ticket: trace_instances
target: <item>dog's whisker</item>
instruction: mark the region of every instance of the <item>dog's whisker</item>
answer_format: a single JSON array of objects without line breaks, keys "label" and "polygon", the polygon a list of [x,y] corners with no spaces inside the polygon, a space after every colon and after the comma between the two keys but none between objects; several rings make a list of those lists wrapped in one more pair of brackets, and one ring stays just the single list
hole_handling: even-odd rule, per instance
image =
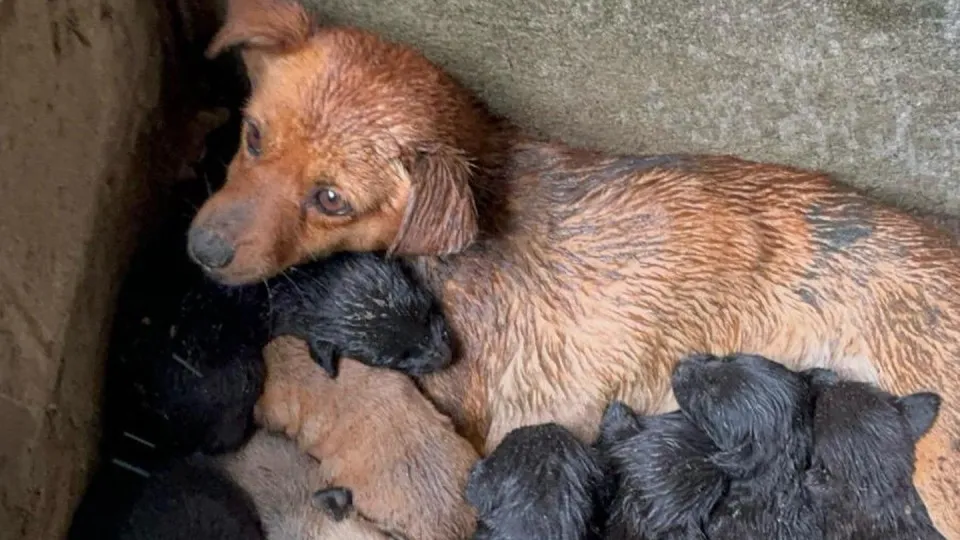
[{"label": "dog's whisker", "polygon": [[111,463],[121,468],[139,475],[145,478],[151,478],[151,474],[144,469],[131,464],[125,461],[121,460],[117,458],[112,458]]},{"label": "dog's whisker", "polygon": [[153,443],[135,435],[125,430],[122,435],[149,448],[153,449],[157,446]]},{"label": "dog's whisker", "polygon": [[173,360],[177,362],[189,371],[193,373],[197,376],[203,378],[203,373],[196,368],[179,355],[173,352],[172,356]]}]

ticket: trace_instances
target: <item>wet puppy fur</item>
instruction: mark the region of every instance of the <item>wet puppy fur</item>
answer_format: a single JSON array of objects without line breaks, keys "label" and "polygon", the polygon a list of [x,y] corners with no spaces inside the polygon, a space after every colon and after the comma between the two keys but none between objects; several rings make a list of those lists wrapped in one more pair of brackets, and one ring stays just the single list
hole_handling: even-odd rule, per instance
[{"label": "wet puppy fur", "polygon": [[318,461],[329,479],[329,488],[314,497],[318,504],[331,510],[334,517],[344,514],[339,488],[350,490],[349,506],[384,532],[403,538],[434,540],[467,537],[474,529],[475,515],[463,495],[468,473],[478,455],[468,442],[457,434],[449,418],[442,416],[421,393],[410,378],[398,372],[370,367],[347,358],[342,359],[337,379],[332,378],[311,360],[307,343],[287,335],[272,340],[264,349],[267,377],[263,394],[255,409],[258,422],[269,430],[283,433],[296,440],[300,448]]},{"label": "wet puppy fur", "polygon": [[610,404],[604,414],[597,443],[606,464],[613,494],[605,530],[607,538],[616,540],[667,539],[706,539],[705,530],[712,511],[725,492],[729,483],[726,474],[710,459],[719,451],[711,439],[678,411],[647,417],[638,415],[625,404],[615,401]]},{"label": "wet puppy fur", "polygon": [[309,494],[326,486],[326,480],[315,461],[301,453],[294,442],[259,430],[239,451],[214,458],[200,455],[174,459],[151,468],[144,476],[109,462],[97,470],[75,513],[67,540],[261,540],[385,540],[390,538],[359,517],[351,516],[336,522],[312,502]]},{"label": "wet puppy fur", "polygon": [[490,455],[475,464],[471,471],[465,492],[467,501],[478,511],[478,521],[473,540],[517,540],[533,538],[547,538],[560,540],[602,539],[608,493],[604,470],[596,450],[580,441],[568,430],[556,424],[549,423],[518,428],[509,433]]},{"label": "wet puppy fur", "polygon": [[672,376],[673,389],[682,413],[713,442],[717,449],[708,459],[729,478],[729,487],[712,512],[706,530],[708,538],[794,538],[815,539],[824,537],[822,521],[803,483],[804,475],[810,464],[813,407],[810,377],[822,371],[795,372],[762,356],[743,354],[721,357],[703,354],[690,356],[679,363]]},{"label": "wet puppy fur", "polygon": [[825,518],[826,538],[830,540],[907,539],[944,539],[935,528],[913,482],[916,443],[933,425],[940,407],[940,397],[934,393],[920,392],[902,397],[895,396],[872,385],[825,376],[817,380],[813,432],[814,443],[810,469],[806,476],[806,484]]},{"label": "wet puppy fur", "polygon": [[305,340],[310,345],[311,355],[330,375],[336,376],[337,361],[342,355],[372,366],[390,368],[412,375],[424,375],[446,367],[451,362],[453,342],[445,318],[437,301],[427,288],[419,284],[399,259],[384,259],[383,254],[363,253],[337,253],[322,260],[292,268],[271,281],[272,336],[289,335]]}]

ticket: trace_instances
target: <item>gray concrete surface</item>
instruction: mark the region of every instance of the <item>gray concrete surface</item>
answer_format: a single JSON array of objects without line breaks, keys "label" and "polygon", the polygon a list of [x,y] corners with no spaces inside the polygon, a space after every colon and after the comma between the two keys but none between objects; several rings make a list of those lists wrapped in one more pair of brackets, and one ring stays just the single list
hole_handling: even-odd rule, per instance
[{"label": "gray concrete surface", "polygon": [[331,20],[364,26],[417,45],[476,89],[498,109],[527,126],[572,142],[620,151],[665,151],[684,150],[734,153],[757,159],[823,168],[856,185],[877,189],[906,203],[956,214],[960,206],[960,0],[479,0],[458,2],[431,0],[322,0],[321,9]]}]

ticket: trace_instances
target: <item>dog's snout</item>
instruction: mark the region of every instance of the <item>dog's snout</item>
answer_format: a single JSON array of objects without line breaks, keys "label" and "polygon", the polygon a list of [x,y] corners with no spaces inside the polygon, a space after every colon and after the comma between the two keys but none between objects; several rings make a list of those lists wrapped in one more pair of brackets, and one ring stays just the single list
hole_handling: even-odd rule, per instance
[{"label": "dog's snout", "polygon": [[204,227],[192,227],[188,234],[188,252],[195,262],[209,269],[220,269],[225,267],[233,260],[235,253],[234,247],[221,235]]}]

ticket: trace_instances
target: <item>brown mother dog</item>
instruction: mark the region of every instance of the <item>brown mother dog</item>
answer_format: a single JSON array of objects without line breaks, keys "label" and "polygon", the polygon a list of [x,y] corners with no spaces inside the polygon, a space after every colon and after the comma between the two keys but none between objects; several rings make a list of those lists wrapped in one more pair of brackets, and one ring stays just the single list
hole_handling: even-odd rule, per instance
[{"label": "brown mother dog", "polygon": [[287,0],[234,0],[209,54],[240,45],[253,83],[241,148],[231,164],[226,185],[201,208],[189,236],[191,255],[215,278],[230,284],[256,281],[309,258],[337,251],[385,250],[413,261],[419,275],[438,292],[464,350],[457,366],[422,379],[424,389],[479,447],[489,449],[516,426],[556,419],[586,437],[593,436],[604,405],[614,397],[648,413],[675,406],[669,390],[669,369],[690,351],[761,353],[793,366],[828,365],[862,379],[876,379],[899,394],[933,388],[946,398],[939,421],[920,449],[917,483],[945,535],[960,538],[960,403],[960,248],[951,236],[913,218],[840,187],[823,174],[724,156],[613,156],[530,139],[487,111],[475,97],[415,50],[358,29],[316,27],[300,6]]}]

